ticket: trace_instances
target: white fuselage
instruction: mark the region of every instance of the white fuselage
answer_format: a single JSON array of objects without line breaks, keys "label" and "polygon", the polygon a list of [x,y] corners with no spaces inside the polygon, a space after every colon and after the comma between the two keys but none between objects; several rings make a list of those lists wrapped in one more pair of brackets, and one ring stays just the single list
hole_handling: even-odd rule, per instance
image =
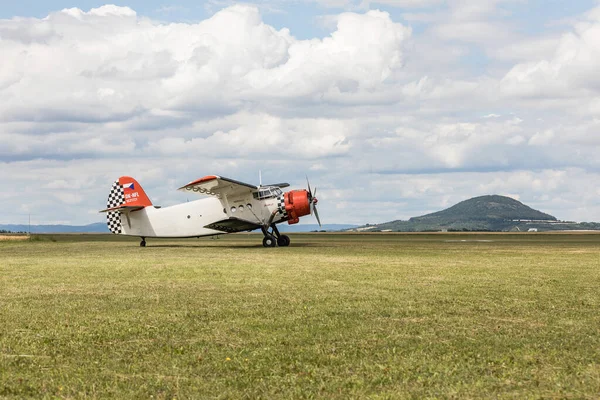
[{"label": "white fuselage", "polygon": [[[258,200],[246,195],[238,198],[231,196],[227,198],[220,199],[213,197],[201,199],[163,208],[158,208],[151,206],[135,211],[121,213],[122,234],[131,236],[150,237],[179,238],[216,235],[226,233],[222,231],[206,228],[207,225],[233,217],[261,225],[268,221],[272,213],[278,211],[277,198]],[[281,222],[282,218],[277,214],[273,223]]]}]

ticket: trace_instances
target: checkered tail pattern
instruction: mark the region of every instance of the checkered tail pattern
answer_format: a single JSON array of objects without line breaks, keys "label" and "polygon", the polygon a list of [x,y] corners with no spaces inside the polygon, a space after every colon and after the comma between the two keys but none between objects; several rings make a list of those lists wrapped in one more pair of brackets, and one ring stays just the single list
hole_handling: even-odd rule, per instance
[{"label": "checkered tail pattern", "polygon": [[286,210],[285,207],[285,195],[283,194],[279,196],[278,195],[277,202],[278,210],[282,216],[282,220],[286,220],[288,219],[288,215]]},{"label": "checkered tail pattern", "polygon": [[[121,205],[125,202],[123,186],[119,184],[118,180],[113,183],[108,199],[107,204],[107,208],[112,208],[117,207]],[[121,216],[121,211],[108,211],[107,214],[107,224],[110,231],[115,234],[119,234],[122,233]]]}]

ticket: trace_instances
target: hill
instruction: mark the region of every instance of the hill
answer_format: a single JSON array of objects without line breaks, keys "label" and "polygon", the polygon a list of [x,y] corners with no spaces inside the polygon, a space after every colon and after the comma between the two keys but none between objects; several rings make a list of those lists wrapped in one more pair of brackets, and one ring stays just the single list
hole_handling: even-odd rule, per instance
[{"label": "hill", "polygon": [[600,224],[594,223],[579,223],[559,221],[553,216],[534,209],[514,199],[505,196],[493,195],[487,195],[473,198],[461,202],[445,210],[421,216],[411,218],[407,221],[393,221],[381,224],[365,226],[357,229],[363,231],[395,231],[406,232],[441,231],[527,231],[534,228],[539,231],[560,230],[593,230],[600,229]]},{"label": "hill", "polygon": [[409,219],[414,223],[426,223],[445,226],[469,221],[476,222],[495,222],[521,220],[558,221],[555,217],[533,209],[516,200],[509,197],[496,195],[489,195],[474,198],[463,201],[445,210]]}]

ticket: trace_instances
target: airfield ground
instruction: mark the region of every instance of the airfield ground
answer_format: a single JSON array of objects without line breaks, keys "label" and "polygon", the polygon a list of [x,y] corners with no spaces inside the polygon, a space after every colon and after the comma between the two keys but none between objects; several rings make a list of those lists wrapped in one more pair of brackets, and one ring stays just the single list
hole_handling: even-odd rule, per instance
[{"label": "airfield ground", "polygon": [[214,239],[171,241],[149,239],[147,248],[138,247],[139,240],[105,235],[35,235],[31,241],[0,241],[0,398],[367,398],[598,398],[600,390],[600,234],[430,234],[295,234],[290,248],[264,249],[259,234],[241,234]]},{"label": "airfield ground", "polygon": [[28,235],[22,234],[0,234],[0,241],[24,240],[28,240],[30,238]]}]

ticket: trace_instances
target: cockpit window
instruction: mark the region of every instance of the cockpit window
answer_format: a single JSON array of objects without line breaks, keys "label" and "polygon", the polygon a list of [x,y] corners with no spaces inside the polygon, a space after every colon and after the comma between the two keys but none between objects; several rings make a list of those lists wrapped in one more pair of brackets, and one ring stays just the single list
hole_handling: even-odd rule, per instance
[{"label": "cockpit window", "polygon": [[269,188],[264,188],[259,190],[258,192],[254,192],[253,195],[254,199],[260,200],[272,198],[276,197],[282,194],[282,192],[280,188],[274,187],[267,187]]}]

